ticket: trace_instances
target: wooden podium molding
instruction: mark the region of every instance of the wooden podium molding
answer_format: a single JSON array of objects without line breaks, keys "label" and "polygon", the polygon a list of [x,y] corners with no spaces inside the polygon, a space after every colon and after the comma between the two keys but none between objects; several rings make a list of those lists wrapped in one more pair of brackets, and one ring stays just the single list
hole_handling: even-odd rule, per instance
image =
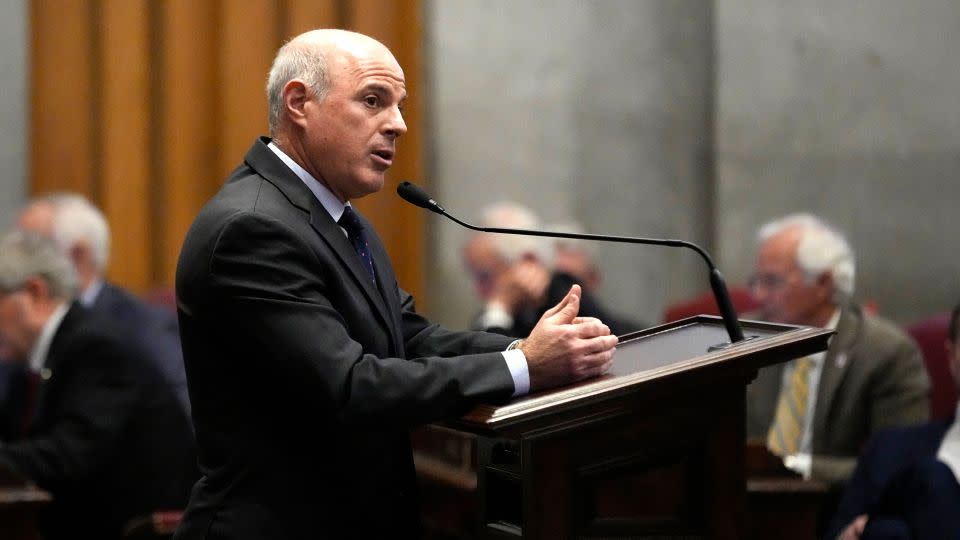
[{"label": "wooden podium molding", "polygon": [[571,386],[519,398],[507,404],[479,406],[449,426],[477,435],[480,536],[486,538],[742,538],[746,535],[745,428],[745,388],[761,367],[825,350],[832,330],[742,321],[748,340],[710,352],[711,348],[728,340],[721,320],[715,316],[698,316],[623,336],[609,374]]}]

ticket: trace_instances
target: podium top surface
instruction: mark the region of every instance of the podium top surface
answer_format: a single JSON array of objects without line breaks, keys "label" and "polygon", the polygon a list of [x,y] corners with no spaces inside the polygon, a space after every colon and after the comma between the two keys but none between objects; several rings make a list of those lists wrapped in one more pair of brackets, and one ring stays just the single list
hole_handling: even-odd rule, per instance
[{"label": "podium top surface", "polygon": [[721,375],[725,372],[743,375],[763,367],[827,349],[833,331],[820,328],[794,326],[753,321],[740,321],[747,340],[731,345],[720,317],[702,315],[635,332],[622,336],[610,371],[605,375],[570,385],[524,396],[502,405],[483,405],[476,407],[452,425],[458,429],[480,433],[491,432],[533,420],[541,420],[599,400],[611,399],[638,392],[657,381],[676,380],[695,373]]}]

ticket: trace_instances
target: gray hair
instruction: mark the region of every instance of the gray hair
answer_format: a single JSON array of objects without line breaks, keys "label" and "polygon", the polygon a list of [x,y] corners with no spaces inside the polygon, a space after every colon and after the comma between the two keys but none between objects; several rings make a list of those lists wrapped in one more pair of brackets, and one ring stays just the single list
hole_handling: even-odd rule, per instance
[{"label": "gray hair", "polygon": [[802,232],[796,255],[796,261],[804,273],[808,283],[824,272],[830,272],[834,285],[834,291],[841,296],[837,300],[853,297],[855,277],[855,259],[852,249],[843,234],[819,217],[806,213],[795,213],[765,224],[758,232],[758,241],[762,242],[786,230],[797,228]]},{"label": "gray hair", "polygon": [[35,199],[32,204],[49,204],[53,211],[52,236],[63,252],[69,256],[70,250],[79,243],[86,244],[91,252],[93,265],[98,277],[105,273],[109,257],[110,243],[110,231],[108,223],[103,213],[86,198],[76,193],[54,193]]},{"label": "gray hair", "polygon": [[267,81],[266,90],[268,102],[268,123],[271,136],[275,136],[279,128],[284,106],[283,97],[283,89],[288,82],[295,79],[302,79],[314,93],[318,100],[322,100],[328,91],[329,83],[327,76],[327,62],[324,54],[320,48],[290,40],[279,49],[270,70]]},{"label": "gray hair", "polygon": [[[548,267],[552,267],[553,259],[552,243],[547,238],[502,234],[492,234],[490,238],[494,249],[506,262],[512,264],[518,261],[525,255],[532,255]],[[480,223],[484,227],[528,229],[540,229],[540,222],[536,215],[529,209],[519,204],[511,202],[500,202],[488,206],[482,209]]]},{"label": "gray hair", "polygon": [[21,288],[30,278],[39,277],[47,284],[51,298],[71,301],[78,292],[79,286],[76,272],[70,260],[53,239],[43,235],[27,231],[13,230],[0,238],[0,293],[8,294]]}]

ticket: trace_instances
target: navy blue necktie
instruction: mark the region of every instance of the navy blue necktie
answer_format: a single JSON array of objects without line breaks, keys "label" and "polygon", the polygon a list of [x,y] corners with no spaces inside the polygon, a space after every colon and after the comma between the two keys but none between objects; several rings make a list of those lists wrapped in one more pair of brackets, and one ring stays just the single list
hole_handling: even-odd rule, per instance
[{"label": "navy blue necktie", "polygon": [[363,265],[370,277],[372,282],[376,284],[376,276],[372,258],[370,254],[369,244],[366,237],[363,224],[356,213],[351,206],[346,206],[343,213],[338,222],[341,227],[347,231],[348,238],[352,244]]}]

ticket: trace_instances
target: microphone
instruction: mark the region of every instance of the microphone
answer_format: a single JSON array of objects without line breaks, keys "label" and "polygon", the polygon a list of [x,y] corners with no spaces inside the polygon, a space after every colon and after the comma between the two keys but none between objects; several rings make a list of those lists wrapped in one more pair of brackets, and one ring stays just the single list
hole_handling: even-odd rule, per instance
[{"label": "microphone", "polygon": [[664,239],[558,232],[534,230],[481,227],[465,222],[450,214],[436,201],[417,185],[407,181],[402,181],[397,188],[398,195],[409,203],[441,215],[468,229],[481,232],[600,241],[688,248],[696,252],[704,261],[708,268],[710,285],[721,314],[723,322],[731,343],[743,341],[744,336],[724,280],[710,255],[701,247],[691,242],[674,239]]}]

